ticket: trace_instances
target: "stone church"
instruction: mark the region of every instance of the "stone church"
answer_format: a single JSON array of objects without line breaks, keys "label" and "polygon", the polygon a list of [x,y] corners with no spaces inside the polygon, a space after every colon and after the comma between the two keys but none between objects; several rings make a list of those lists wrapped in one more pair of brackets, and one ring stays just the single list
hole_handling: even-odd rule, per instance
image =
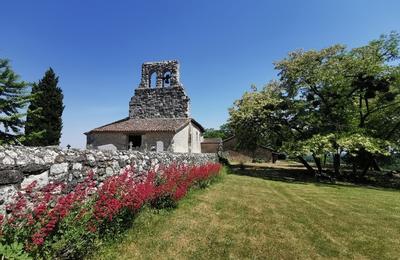
[{"label": "stone church", "polygon": [[129,103],[129,117],[114,122],[94,129],[84,134],[87,136],[87,148],[96,149],[100,149],[106,147],[116,147],[113,149],[125,150],[129,149],[153,151],[166,151],[186,153],[200,153],[204,129],[197,121],[190,117],[190,100],[185,91],[180,81],[178,60],[171,61],[151,62],[147,62],[142,65],[142,74],[140,83]]}]

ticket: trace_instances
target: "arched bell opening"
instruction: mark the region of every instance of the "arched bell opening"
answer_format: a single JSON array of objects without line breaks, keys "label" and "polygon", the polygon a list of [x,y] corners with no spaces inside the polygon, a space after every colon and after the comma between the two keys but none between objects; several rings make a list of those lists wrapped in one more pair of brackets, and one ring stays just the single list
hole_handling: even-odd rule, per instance
[{"label": "arched bell opening", "polygon": [[152,72],[150,77],[149,78],[149,84],[148,84],[150,88],[156,88],[157,84],[157,74],[156,72]]},{"label": "arched bell opening", "polygon": [[171,87],[171,81],[172,75],[171,71],[165,71],[163,74],[163,87]]}]

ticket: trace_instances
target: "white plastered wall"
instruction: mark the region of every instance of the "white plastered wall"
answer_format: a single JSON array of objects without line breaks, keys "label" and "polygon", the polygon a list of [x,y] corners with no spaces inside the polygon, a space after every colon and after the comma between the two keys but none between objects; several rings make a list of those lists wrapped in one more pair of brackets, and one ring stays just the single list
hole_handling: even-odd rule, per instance
[{"label": "white plastered wall", "polygon": [[173,143],[172,148],[173,146],[173,152],[186,153],[190,152],[189,151],[188,146],[188,141],[190,125],[189,123],[188,125],[175,134],[175,135],[173,138]]},{"label": "white plastered wall", "polygon": [[[191,123],[189,123],[189,124],[178,132],[177,132],[173,138],[173,152],[188,153],[188,152],[195,153],[201,153],[201,144],[202,138],[200,129],[199,129]],[[190,142],[189,141],[189,137],[191,138]],[[190,147],[189,148],[189,143],[190,143]]]},{"label": "white plastered wall", "polygon": [[201,143],[202,139],[201,132],[196,126],[191,123],[190,126],[191,124],[192,136],[191,134],[192,140],[192,147],[191,152],[194,153],[201,153]]}]

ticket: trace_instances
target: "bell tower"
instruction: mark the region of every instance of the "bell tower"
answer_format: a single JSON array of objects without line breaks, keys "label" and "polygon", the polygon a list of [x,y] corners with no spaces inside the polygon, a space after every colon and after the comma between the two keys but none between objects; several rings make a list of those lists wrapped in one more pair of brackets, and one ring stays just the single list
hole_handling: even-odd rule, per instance
[{"label": "bell tower", "polygon": [[156,88],[171,87],[182,87],[180,82],[179,67],[179,63],[175,59],[171,61],[147,62],[142,64],[141,79],[140,83],[139,88],[150,88],[153,83],[151,79],[154,74],[156,75]]},{"label": "bell tower", "polygon": [[[129,118],[188,118],[190,115],[190,100],[185,91],[180,81],[179,68],[179,64],[177,60],[172,60],[170,61],[148,62],[142,64],[141,77],[141,81],[137,89],[135,89],[135,94],[131,99],[129,106]],[[155,85],[155,87],[150,86]]]}]

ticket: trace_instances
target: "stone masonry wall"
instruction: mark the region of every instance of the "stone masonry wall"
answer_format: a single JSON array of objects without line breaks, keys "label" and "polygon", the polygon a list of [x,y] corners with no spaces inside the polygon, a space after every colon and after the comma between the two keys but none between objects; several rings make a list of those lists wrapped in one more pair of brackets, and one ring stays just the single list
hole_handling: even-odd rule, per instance
[{"label": "stone masonry wall", "polygon": [[129,105],[129,114],[130,118],[185,118],[189,117],[190,111],[190,100],[183,88],[178,86],[179,87],[163,88],[139,88],[135,90],[135,94],[132,98]]},{"label": "stone masonry wall", "polygon": [[42,187],[52,182],[65,182],[70,191],[74,186],[83,181],[90,170],[93,170],[95,178],[99,184],[108,177],[117,174],[123,169],[128,166],[132,166],[140,177],[148,170],[156,168],[161,165],[170,165],[174,163],[179,164],[200,165],[209,162],[216,162],[217,158],[215,154],[189,154],[164,152],[160,153],[152,152],[124,151],[77,150],[76,149],[66,150],[62,150],[58,148],[45,148],[14,146],[0,146],[0,212],[4,210],[5,205],[9,202],[18,190],[25,187],[34,181],[37,181],[37,186]]},{"label": "stone masonry wall", "polygon": [[109,144],[113,144],[117,149],[122,150],[127,150],[129,147],[127,134],[123,133],[115,133],[111,132],[99,133],[94,132],[86,135],[87,139],[87,145],[90,147],[96,147]]}]

